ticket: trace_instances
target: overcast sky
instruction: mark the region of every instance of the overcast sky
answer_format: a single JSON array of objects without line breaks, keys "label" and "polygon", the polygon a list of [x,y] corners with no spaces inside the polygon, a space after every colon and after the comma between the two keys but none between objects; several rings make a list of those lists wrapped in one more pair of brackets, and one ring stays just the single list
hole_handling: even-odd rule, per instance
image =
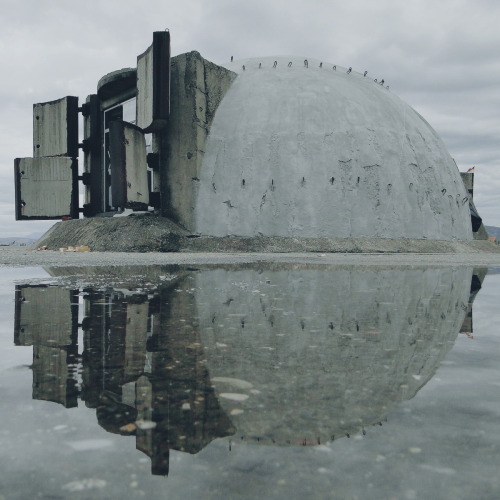
[{"label": "overcast sky", "polygon": [[315,58],[362,72],[366,70],[371,77],[385,80],[390,89],[425,117],[442,138],[462,172],[475,165],[475,203],[486,225],[500,226],[500,53],[500,2],[496,0],[231,0],[148,0],[141,2],[122,0],[88,0],[80,2],[63,0],[0,0],[1,100],[0,141],[0,236],[24,235],[45,230],[52,222],[14,222],[13,158],[32,156],[32,104],[56,99],[68,95],[77,95],[82,103],[88,94],[95,93],[97,81],[105,74],[120,68],[136,66],[136,57],[152,43],[152,32],[169,28],[172,39],[172,56],[196,49],[207,59],[217,63],[234,59],[271,55],[294,55]]}]

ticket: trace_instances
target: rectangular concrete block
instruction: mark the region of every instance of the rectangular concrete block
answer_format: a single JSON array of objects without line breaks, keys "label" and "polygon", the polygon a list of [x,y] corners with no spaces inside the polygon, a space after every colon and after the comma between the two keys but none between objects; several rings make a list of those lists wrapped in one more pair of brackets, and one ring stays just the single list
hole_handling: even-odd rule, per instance
[{"label": "rectangular concrete block", "polygon": [[460,174],[465,187],[470,196],[473,196],[474,184],[474,173],[472,172],[461,172]]},{"label": "rectangular concrete block", "polygon": [[171,109],[168,126],[161,139],[161,163],[162,213],[189,230],[193,225],[193,207],[199,180],[205,149],[205,144],[216,109],[236,76],[235,73],[207,61],[197,52],[190,52],[172,58],[171,75]]},{"label": "rectangular concrete block", "polygon": [[153,43],[146,51],[137,57],[137,108],[136,123],[145,132],[157,131],[164,127],[168,120],[170,109],[170,32],[154,32],[153,37]]},{"label": "rectangular concrete block", "polygon": [[15,205],[16,209],[16,220],[31,219],[60,219],[64,217],[78,218],[78,192],[76,183],[77,169],[76,160],[66,157],[44,157],[42,158],[17,158],[14,165],[15,175],[16,199]]},{"label": "rectangular concrete block", "polygon": [[50,156],[66,156],[74,158],[78,157],[78,98],[73,96],[68,96],[58,100],[42,103],[33,104],[33,156],[36,158]]},{"label": "rectangular concrete block", "polygon": [[110,142],[111,178],[112,205],[116,207],[146,209],[149,203],[149,190],[147,172],[147,166],[146,147],[144,135],[140,129],[134,125],[121,121],[112,121],[109,126]]}]

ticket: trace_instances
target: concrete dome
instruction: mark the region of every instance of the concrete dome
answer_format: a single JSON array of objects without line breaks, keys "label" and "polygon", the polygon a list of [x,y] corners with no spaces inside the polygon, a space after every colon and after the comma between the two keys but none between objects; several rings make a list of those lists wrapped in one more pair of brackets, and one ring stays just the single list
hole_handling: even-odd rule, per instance
[{"label": "concrete dome", "polygon": [[472,240],[468,198],[456,165],[438,135],[420,115],[382,85],[363,75],[331,64],[309,59],[307,68],[302,57],[268,57],[231,63],[226,67],[238,74],[216,112],[207,141],[195,206],[195,233],[217,236],[266,236],[352,238],[360,237],[433,239],[440,240]]}]

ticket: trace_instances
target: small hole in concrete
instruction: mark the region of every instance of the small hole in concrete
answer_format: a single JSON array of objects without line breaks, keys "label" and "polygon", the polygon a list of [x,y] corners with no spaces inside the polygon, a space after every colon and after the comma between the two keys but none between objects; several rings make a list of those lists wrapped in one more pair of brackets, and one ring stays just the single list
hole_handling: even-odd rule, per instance
[{"label": "small hole in concrete", "polygon": [[40,117],[38,116],[34,117],[37,119],[35,120],[39,120]]},{"label": "small hole in concrete", "polygon": [[333,184],[335,179],[333,178],[335,177],[331,177],[330,180],[330,184],[334,185]]},{"label": "small hole in concrete", "polygon": [[37,143],[36,148],[39,149],[40,147],[39,143],[38,145]]},{"label": "small hole in concrete", "polygon": [[191,152],[187,152],[187,155],[186,155],[188,159],[191,159],[193,155]]},{"label": "small hole in concrete", "polygon": [[242,179],[241,185],[243,186],[241,187],[245,187],[245,179]]}]

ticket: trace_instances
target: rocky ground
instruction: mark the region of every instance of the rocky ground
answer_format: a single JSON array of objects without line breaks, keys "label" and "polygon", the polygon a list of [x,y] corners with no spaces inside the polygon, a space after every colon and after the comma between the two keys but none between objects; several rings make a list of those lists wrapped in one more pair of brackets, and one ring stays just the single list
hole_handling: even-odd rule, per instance
[{"label": "rocky ground", "polygon": [[[55,267],[78,266],[165,265],[174,264],[195,265],[216,265],[251,264],[259,262],[301,264],[364,265],[382,265],[391,267],[399,265],[500,265],[500,247],[488,241],[447,241],[369,238],[346,239],[262,237],[245,238],[240,237],[215,238],[192,235],[167,219],[150,215],[128,217],[83,219],[64,221],[55,225],[32,247],[0,247],[0,265],[15,266],[48,266]],[[81,252],[61,251],[80,247]]]},{"label": "rocky ground", "polygon": [[43,246],[48,250],[57,250],[71,246],[88,246],[91,251],[138,252],[255,252],[272,253],[309,252],[332,253],[472,253],[500,253],[500,247],[488,241],[444,241],[408,239],[358,238],[311,238],[289,237],[227,237],[219,238],[194,235],[165,218],[152,215],[137,215],[139,216],[94,218],[64,221],[53,226],[35,245],[38,248]]}]

